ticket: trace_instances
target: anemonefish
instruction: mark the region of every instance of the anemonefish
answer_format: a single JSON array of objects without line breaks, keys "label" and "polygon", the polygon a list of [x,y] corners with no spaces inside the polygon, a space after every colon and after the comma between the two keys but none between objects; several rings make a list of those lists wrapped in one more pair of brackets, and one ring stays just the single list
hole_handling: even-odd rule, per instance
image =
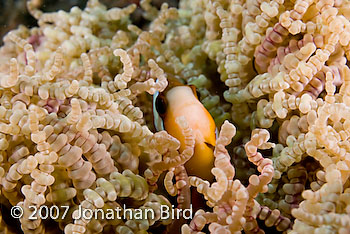
[{"label": "anemonefish", "polygon": [[195,137],[195,143],[194,154],[190,160],[185,163],[185,167],[189,175],[194,175],[206,180],[213,181],[213,176],[211,173],[214,163],[214,158],[213,151],[215,146],[216,136],[216,130],[215,123],[212,117],[200,101],[194,85],[185,85],[177,81],[170,80],[167,88],[161,93],[155,93],[153,97],[153,103],[154,123],[157,130],[165,130],[174,137],[180,141],[180,152],[183,152],[185,146],[184,139],[181,129],[175,121],[177,117],[184,116]]}]

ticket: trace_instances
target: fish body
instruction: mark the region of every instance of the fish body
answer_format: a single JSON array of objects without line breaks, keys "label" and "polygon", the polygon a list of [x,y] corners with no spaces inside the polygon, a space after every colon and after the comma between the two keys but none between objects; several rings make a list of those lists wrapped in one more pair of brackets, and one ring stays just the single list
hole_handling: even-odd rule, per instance
[{"label": "fish body", "polygon": [[212,181],[213,177],[210,170],[213,168],[214,158],[213,152],[215,145],[216,138],[215,133],[216,128],[214,120],[209,113],[198,99],[194,86],[183,85],[178,84],[167,89],[162,93],[154,96],[154,111],[158,118],[155,115],[155,125],[158,130],[166,130],[171,135],[179,140],[180,144],[180,153],[185,149],[185,139],[180,127],[175,121],[179,116],[184,116],[189,126],[192,130],[195,138],[194,154],[190,160],[185,163],[186,170],[189,175],[194,175],[207,180]]}]

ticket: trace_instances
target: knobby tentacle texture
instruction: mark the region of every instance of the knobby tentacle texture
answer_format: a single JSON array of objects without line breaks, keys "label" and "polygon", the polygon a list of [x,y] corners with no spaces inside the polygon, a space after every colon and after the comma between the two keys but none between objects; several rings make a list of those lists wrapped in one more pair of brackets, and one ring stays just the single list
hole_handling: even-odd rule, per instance
[{"label": "knobby tentacle texture", "polygon": [[[118,1],[119,7],[105,6],[97,0],[88,0],[84,10],[73,6],[68,12],[58,9],[49,13],[42,12],[42,1],[31,0],[27,2],[27,9],[37,21],[37,26],[32,28],[21,26],[4,36],[0,55],[0,230],[5,233],[138,233],[242,233],[349,233],[350,227],[350,168],[350,68],[350,1],[343,0],[180,0],[177,9],[164,2],[159,9],[150,0],[134,1]],[[195,85],[197,97],[213,118],[218,130],[215,146],[202,136],[207,126],[190,125],[183,116],[173,120],[184,139],[176,139],[165,131],[156,132],[153,123],[153,95],[170,91],[175,80],[184,85]],[[187,176],[187,162],[203,144],[213,153],[214,161],[211,170],[213,181],[207,181],[197,175]],[[24,211],[16,222],[7,213],[16,206]],[[49,213],[47,218],[38,212],[32,218],[33,209],[42,210],[47,206]],[[205,118],[194,112],[187,115],[197,119]],[[164,216],[162,209],[174,215]],[[65,208],[70,208],[63,218]],[[121,5],[126,2],[138,3]],[[91,216],[81,216],[82,212]]]}]

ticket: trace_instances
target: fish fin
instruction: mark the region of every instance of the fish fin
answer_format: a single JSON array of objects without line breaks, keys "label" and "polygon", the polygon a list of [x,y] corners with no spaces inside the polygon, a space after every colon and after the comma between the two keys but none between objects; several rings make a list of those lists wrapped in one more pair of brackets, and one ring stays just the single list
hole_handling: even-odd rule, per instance
[{"label": "fish fin", "polygon": [[212,149],[214,152],[215,146],[207,142],[204,142],[208,148]]}]

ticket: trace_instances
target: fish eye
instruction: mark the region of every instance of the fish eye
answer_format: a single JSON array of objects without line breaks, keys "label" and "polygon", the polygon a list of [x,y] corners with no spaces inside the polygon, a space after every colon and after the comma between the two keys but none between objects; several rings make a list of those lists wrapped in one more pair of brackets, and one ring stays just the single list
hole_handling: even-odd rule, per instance
[{"label": "fish eye", "polygon": [[159,115],[164,115],[166,111],[167,107],[166,101],[165,101],[164,97],[163,97],[159,95],[158,95],[157,99],[156,97],[155,106],[157,111]]}]

